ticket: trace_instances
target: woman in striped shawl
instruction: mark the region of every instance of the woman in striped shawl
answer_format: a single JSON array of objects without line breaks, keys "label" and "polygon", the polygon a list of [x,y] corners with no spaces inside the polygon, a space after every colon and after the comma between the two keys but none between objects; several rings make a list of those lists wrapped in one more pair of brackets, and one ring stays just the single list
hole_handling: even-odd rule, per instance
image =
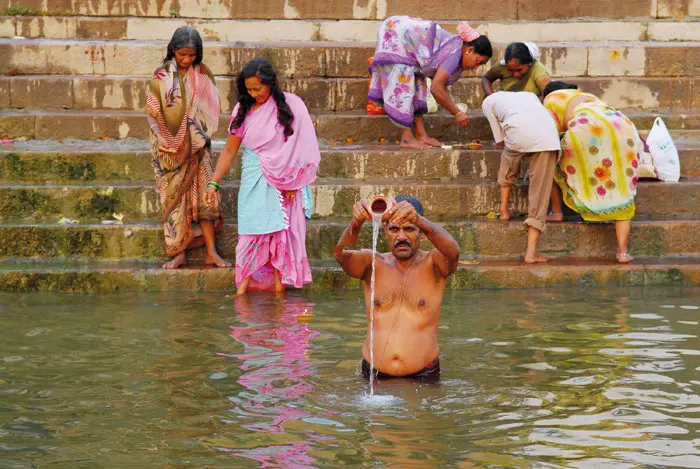
[{"label": "woman in striped shawl", "polygon": [[205,244],[206,248],[206,264],[229,268],[230,264],[218,255],[215,245],[215,232],[221,228],[223,220],[220,200],[218,196],[206,203],[203,196],[205,188],[212,180],[211,143],[210,138],[217,129],[220,116],[219,94],[212,74],[202,62],[203,50],[201,37],[195,29],[187,26],[176,29],[169,44],[162,67],[156,69],[147,92],[147,117],[151,132],[152,163],[162,210],[167,254],[172,260],[164,264],[163,268],[176,268],[187,263],[185,250]]}]

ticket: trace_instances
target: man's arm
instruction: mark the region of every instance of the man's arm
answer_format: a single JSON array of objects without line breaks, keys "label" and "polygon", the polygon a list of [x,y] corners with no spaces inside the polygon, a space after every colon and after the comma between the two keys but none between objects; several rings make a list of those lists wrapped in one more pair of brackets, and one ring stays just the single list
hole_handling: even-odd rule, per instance
[{"label": "man's arm", "polygon": [[460,249],[457,242],[445,229],[422,216],[418,214],[413,206],[406,201],[402,201],[391,208],[383,218],[396,225],[401,225],[406,222],[414,224],[422,231],[435,248],[431,253],[436,270],[441,276],[446,277],[453,273],[457,269],[460,253]]},{"label": "man's arm", "polygon": [[416,224],[435,248],[432,252],[433,260],[436,269],[443,277],[447,277],[456,271],[458,265],[460,253],[460,248],[456,240],[441,226],[430,221],[424,217],[418,215],[418,223]]},{"label": "man's arm", "polygon": [[345,272],[351,277],[361,279],[365,277],[367,270],[371,267],[372,257],[371,252],[367,251],[348,250],[347,247],[352,246],[356,244],[364,222],[371,219],[365,207],[366,201],[363,200],[356,203],[353,209],[353,217],[350,223],[341,236],[334,249],[335,258]]}]

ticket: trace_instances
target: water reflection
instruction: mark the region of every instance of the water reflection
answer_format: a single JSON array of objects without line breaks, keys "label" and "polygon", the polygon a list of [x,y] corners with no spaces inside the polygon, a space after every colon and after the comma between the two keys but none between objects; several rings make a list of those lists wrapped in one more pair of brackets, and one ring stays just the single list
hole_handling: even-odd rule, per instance
[{"label": "water reflection", "polygon": [[[307,323],[313,318],[314,303],[299,297],[276,296],[265,294],[258,294],[235,298],[235,304],[238,322],[244,325],[231,327],[231,337],[244,346],[244,352],[239,354],[218,353],[240,361],[238,366],[242,372],[237,381],[243,388],[238,394],[227,397],[235,406],[231,409],[234,419],[244,419],[243,428],[256,432],[283,434],[287,424],[312,416],[308,412],[300,409],[302,396],[314,390],[305,378],[315,372],[309,359],[310,341],[320,333],[310,328]],[[314,458],[308,455],[309,443],[294,442],[284,445],[273,445],[230,453],[263,463],[263,467],[284,463],[286,467],[313,467]]]}]

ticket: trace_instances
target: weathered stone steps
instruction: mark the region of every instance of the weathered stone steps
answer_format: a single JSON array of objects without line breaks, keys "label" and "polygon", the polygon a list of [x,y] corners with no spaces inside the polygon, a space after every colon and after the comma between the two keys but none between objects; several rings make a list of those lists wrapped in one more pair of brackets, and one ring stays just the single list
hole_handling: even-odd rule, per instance
[{"label": "weathered stone steps", "polygon": [[[0,224],[0,260],[11,261],[50,259],[68,261],[88,260],[138,261],[166,259],[162,225],[155,221],[147,223],[118,225],[84,224],[73,225],[13,223]],[[510,222],[486,221],[486,217],[478,221],[447,222],[442,225],[458,240],[463,258],[486,260],[493,259],[520,259],[525,249],[526,239],[525,230],[521,223],[524,217]],[[629,251],[639,259],[665,259],[689,257],[700,257],[700,218],[695,220],[669,221],[634,219]],[[566,257],[608,259],[615,257],[616,241],[613,224],[570,222],[549,224],[541,239],[539,251],[553,258]],[[315,260],[329,260],[333,258],[333,248],[348,223],[347,216],[345,220],[309,221],[306,241],[308,256]],[[217,235],[217,251],[227,259],[235,259],[235,248],[237,240],[237,225],[228,222]],[[371,229],[367,227],[363,230],[358,246],[371,246]],[[191,251],[189,258],[200,260],[204,259],[204,248]],[[380,249],[385,249],[384,243],[380,240]]]},{"label": "weathered stone steps", "polygon": [[[380,21],[375,20],[266,20],[213,19],[158,18],[135,17],[45,16],[0,16],[0,37],[12,37],[19,36],[32,39],[167,40],[176,28],[186,25],[196,28],[205,41],[342,41],[375,41]],[[613,19],[551,21],[553,20],[508,22],[471,21],[471,25],[497,43],[508,43],[526,38],[535,42],[610,41],[700,41],[700,31],[697,27],[697,20],[685,18],[681,21],[651,19],[622,21]],[[441,25],[449,31],[456,32],[458,21],[440,21]]]},{"label": "weathered stone steps", "polygon": [[[540,266],[527,266],[513,261],[488,263],[472,266],[461,266],[447,282],[450,289],[500,289],[578,286],[632,286],[665,285],[700,286],[700,259],[636,262],[630,265],[620,266],[611,261],[595,261],[587,262],[575,259],[567,259]],[[232,269],[222,269],[191,267],[174,270],[163,269],[154,263],[133,265],[111,264],[76,266],[65,264],[0,264],[0,291],[27,292],[72,292],[76,293],[134,291],[218,291],[229,293],[234,290],[234,273]],[[306,290],[325,290],[342,288],[357,288],[360,283],[350,278],[337,267],[317,266],[313,268],[313,283],[305,287]]]},{"label": "weathered stone steps", "polygon": [[[0,54],[6,75],[133,75],[150,76],[165,54],[167,41],[89,41],[0,38]],[[597,77],[604,76],[665,77],[700,76],[700,42],[649,42],[632,41],[628,42],[540,42],[541,60],[553,77]],[[367,77],[367,58],[374,54],[374,42],[346,42],[311,41],[307,42],[205,42],[204,61],[215,75],[236,75],[245,63],[256,57],[264,57],[271,61],[281,76],[298,78],[311,77]],[[464,76],[480,76],[487,70],[488,64]],[[496,47],[495,60],[501,56],[503,47]]]},{"label": "weathered stone steps", "polygon": [[[108,111],[90,110],[5,110],[0,110],[0,137],[36,139],[63,139],[70,138],[88,140],[111,138],[123,139],[128,137],[148,138],[148,127],[143,111],[112,110]],[[390,141],[399,135],[398,130],[386,116],[368,116],[360,111],[353,112],[312,114],[318,138],[339,143],[351,138],[355,142],[379,142],[381,138]],[[447,141],[469,142],[473,139],[492,139],[492,134],[487,121],[479,111],[469,111],[471,123],[465,128],[458,127],[451,115],[444,113],[426,116],[426,126],[433,137]],[[650,129],[656,116],[662,116],[669,129],[700,130],[700,110],[654,112],[643,110],[623,110],[640,130]],[[219,129],[213,138],[226,138],[230,115],[222,114]]]},{"label": "weathered stone steps", "polygon": [[[148,77],[135,76],[93,75],[82,76],[64,75],[26,75],[0,78],[0,108],[28,109],[119,110],[145,110]],[[625,109],[678,110],[700,108],[700,77],[604,77],[600,78],[574,77],[566,80],[596,95],[612,106]],[[283,88],[302,97],[310,109],[316,111],[355,111],[364,109],[367,102],[367,78],[307,78],[285,79],[282,83]],[[464,78],[451,87],[451,95],[459,102],[464,102],[472,109],[480,109],[483,96],[480,78]],[[219,76],[217,80],[223,112],[230,112],[236,103],[237,95],[235,79],[229,76]]]},{"label": "weathered stone steps", "polygon": [[636,17],[655,18],[700,16],[700,7],[696,0],[634,0],[616,3],[601,2],[595,3],[585,0],[553,3],[540,0],[513,0],[458,2],[443,8],[435,8],[434,4],[413,0],[375,0],[368,2],[315,2],[296,0],[238,0],[234,2],[222,0],[112,0],[99,2],[76,0],[51,0],[50,5],[44,0],[3,0],[0,4],[2,10],[10,9],[10,14],[27,14],[116,16],[217,18],[230,19],[380,19],[388,16],[401,14],[444,20],[534,20],[584,17],[601,18],[617,18]]},{"label": "weathered stone steps", "polygon": [[[56,220],[60,217],[87,219],[109,218],[113,212],[123,212],[128,220],[154,220],[160,217],[160,204],[153,183],[112,183],[99,187],[93,181],[90,186],[65,185],[0,185],[0,219],[11,219],[19,216],[36,220]],[[315,199],[314,215],[318,218],[347,216],[351,211],[352,205],[360,198],[379,193],[390,194],[411,193],[421,200],[433,220],[457,220],[473,216],[486,215],[497,207],[499,190],[497,182],[451,181],[442,182],[402,181],[386,179],[358,181],[343,179],[339,180],[319,180],[311,186]],[[640,182],[636,201],[638,215],[659,215],[685,218],[700,214],[700,180],[686,179],[678,183]],[[226,182],[221,187],[222,204],[226,218],[236,216],[238,187],[238,182]],[[520,212],[526,212],[527,187],[516,186],[511,198],[511,207]]]},{"label": "weathered stone steps", "polygon": [[[0,182],[17,185],[52,182],[62,184],[90,184],[97,180],[101,185],[123,181],[152,181],[153,173],[148,142],[133,140],[122,141],[112,140],[99,142],[84,142],[30,141],[0,146]],[[501,150],[495,148],[491,142],[486,142],[483,150],[446,150],[412,151],[402,150],[396,144],[323,146],[319,178],[348,178],[359,182],[366,179],[388,178],[396,180],[444,180],[477,179],[494,180],[497,176]],[[700,134],[687,140],[680,133],[675,133],[676,143],[680,156],[682,177],[700,177]],[[240,178],[240,166],[237,158],[224,180],[234,180]],[[222,143],[218,141],[213,143],[215,155],[220,150]],[[521,170],[521,176],[526,171],[528,162],[525,158]]]}]

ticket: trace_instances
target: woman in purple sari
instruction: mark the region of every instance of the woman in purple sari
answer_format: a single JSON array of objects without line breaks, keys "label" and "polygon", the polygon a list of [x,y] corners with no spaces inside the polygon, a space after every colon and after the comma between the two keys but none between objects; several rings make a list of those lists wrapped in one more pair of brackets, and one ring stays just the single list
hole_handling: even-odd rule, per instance
[{"label": "woman in purple sari", "polygon": [[458,35],[450,34],[435,22],[406,16],[393,16],[384,20],[379,28],[375,55],[370,69],[371,77],[368,99],[383,107],[394,124],[402,128],[401,148],[423,149],[442,145],[426,133],[423,116],[427,111],[427,92],[426,77],[433,78],[430,90],[438,104],[453,114],[458,125],[466,126],[469,121],[465,113],[460,110],[446,88],[458,80],[464,70],[472,70],[487,62],[492,57],[492,48],[489,40],[464,22],[459,23]]},{"label": "woman in purple sari", "polygon": [[238,102],[233,111],[228,139],[216,165],[213,178],[204,196],[213,199],[219,184],[239,149],[243,145],[241,181],[238,197],[238,238],[235,263],[237,294],[242,295],[248,290],[267,290],[282,291],[289,285],[299,288],[311,282],[311,271],[305,246],[306,220],[312,213],[312,198],[309,186],[316,178],[320,157],[319,147],[311,117],[302,99],[295,95],[281,91],[273,66],[264,59],[254,59],[245,66],[237,78]]}]

